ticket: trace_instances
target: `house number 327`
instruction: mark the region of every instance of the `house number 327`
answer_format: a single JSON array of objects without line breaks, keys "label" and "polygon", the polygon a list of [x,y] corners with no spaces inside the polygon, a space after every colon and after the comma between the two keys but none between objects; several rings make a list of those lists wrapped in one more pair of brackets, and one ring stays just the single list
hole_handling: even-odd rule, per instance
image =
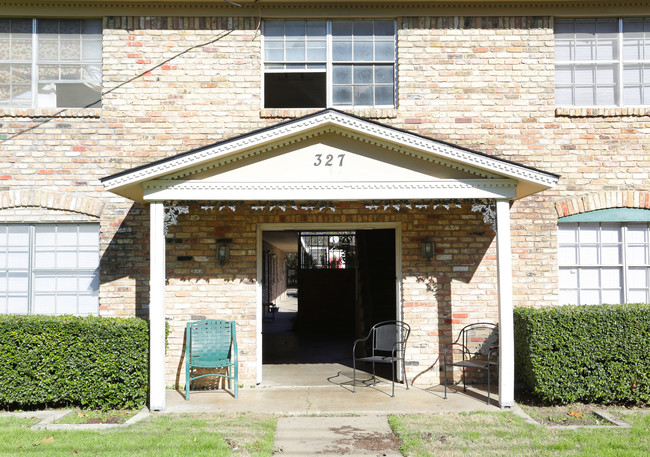
[{"label": "house number 327", "polygon": [[326,166],[330,167],[333,166],[337,166],[342,167],[345,154],[340,154],[336,156],[329,154],[325,155],[321,154],[315,154],[315,160],[313,165],[317,167],[322,166]]}]

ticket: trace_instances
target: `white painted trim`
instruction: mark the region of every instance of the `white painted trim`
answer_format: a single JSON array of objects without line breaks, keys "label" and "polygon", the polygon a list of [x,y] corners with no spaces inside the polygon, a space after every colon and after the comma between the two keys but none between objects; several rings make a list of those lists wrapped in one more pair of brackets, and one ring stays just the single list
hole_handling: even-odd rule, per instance
[{"label": "white painted trim", "polygon": [[263,234],[259,224],[256,235],[256,276],[258,279],[256,282],[256,343],[256,384],[261,384],[263,380],[263,319],[264,317],[263,302]]},{"label": "white painted trim", "polygon": [[401,222],[375,222],[353,223],[306,223],[262,223],[258,224],[258,231],[289,231],[294,230],[298,231],[321,230],[325,231],[334,230],[353,230],[376,229],[401,229]]},{"label": "white painted trim", "polygon": [[508,179],[487,179],[485,180],[448,180],[401,182],[288,182],[267,183],[261,182],[241,182],[237,183],[221,182],[155,180],[143,183],[145,200],[300,200],[358,200],[389,199],[411,199],[516,198],[516,181]]},{"label": "white painted trim", "polygon": [[[375,229],[391,229],[395,230],[396,282],[397,291],[396,302],[396,319],[402,319],[402,302],[401,289],[402,267],[401,259],[402,253],[401,241],[402,237],[402,224],[398,222],[378,222],[375,223],[258,223],[256,236],[257,244],[256,254],[257,260],[257,278],[262,278],[262,243],[264,231],[285,231],[330,230],[352,230]],[[262,298],[262,280],[257,280],[257,312],[256,323],[257,327],[256,358],[257,374],[256,381],[259,385],[263,380],[262,374],[263,358],[263,344],[262,325],[263,321]],[[401,377],[401,365],[399,371]]]},{"label": "white painted trim", "polygon": [[166,175],[165,179],[181,180],[198,173],[203,173],[209,170],[232,164],[256,156],[304,141],[311,140],[319,135],[332,134],[394,152],[433,164],[438,165],[474,175],[480,178],[492,178],[497,179],[502,177],[498,174],[468,166],[455,161],[443,159],[415,149],[400,148],[391,143],[387,143],[358,133],[332,128],[323,128],[315,132],[310,132],[292,137],[252,151],[246,150],[240,153],[236,153],[216,159],[208,163],[193,167],[185,168],[176,173]]},{"label": "white painted trim", "polygon": [[499,400],[501,408],[514,406],[514,344],[512,260],[510,214],[510,202],[506,199],[500,199],[496,201],[497,232],[497,255],[499,314]]},{"label": "white painted trim", "polygon": [[[395,254],[396,258],[395,265],[395,275],[396,297],[396,320],[402,321],[404,316],[402,304],[402,224],[398,224],[394,229],[395,235]],[[396,368],[397,378],[398,380],[403,381],[402,376],[402,366],[406,360],[399,362]]]},{"label": "white painted trim", "polygon": [[164,411],[165,407],[166,382],[165,380],[166,368],[165,339],[166,335],[165,326],[165,286],[166,266],[165,253],[166,249],[164,231],[164,202],[153,202],[149,205],[150,213],[150,298],[149,309],[150,331],[150,379],[149,383],[150,411]]},{"label": "white painted trim", "polygon": [[494,173],[509,178],[527,181],[549,187],[556,186],[558,177],[537,170],[444,143],[428,138],[345,114],[334,110],[328,110],[291,122],[285,123],[211,146],[145,167],[106,178],[103,182],[106,189],[110,190],[180,172],[188,168],[207,165],[214,160],[248,151],[253,155],[259,154],[258,148],[270,147],[274,149],[286,144],[295,142],[297,137],[318,134],[325,128],[344,135],[361,135],[380,142],[386,147],[414,149],[426,155]]}]

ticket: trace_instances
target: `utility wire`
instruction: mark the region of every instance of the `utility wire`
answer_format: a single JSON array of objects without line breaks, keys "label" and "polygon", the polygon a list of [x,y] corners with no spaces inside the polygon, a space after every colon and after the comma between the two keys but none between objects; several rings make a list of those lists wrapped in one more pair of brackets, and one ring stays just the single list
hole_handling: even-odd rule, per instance
[{"label": "utility wire", "polygon": [[[122,82],[113,87],[102,92],[101,97],[103,97],[133,82],[146,74],[155,70],[167,64],[177,58],[194,50],[202,48],[218,41],[231,34],[235,30],[227,30],[218,35],[217,37],[205,42],[189,47],[142,72],[125,81]],[[58,111],[54,114],[39,121],[34,125],[28,128],[22,130],[4,139],[0,140],[0,144],[7,142],[24,134],[35,130],[43,125],[48,123],[55,119],[62,118],[62,116],[72,108],[65,108]],[[83,109],[90,108],[101,100],[101,98],[80,108]]]}]

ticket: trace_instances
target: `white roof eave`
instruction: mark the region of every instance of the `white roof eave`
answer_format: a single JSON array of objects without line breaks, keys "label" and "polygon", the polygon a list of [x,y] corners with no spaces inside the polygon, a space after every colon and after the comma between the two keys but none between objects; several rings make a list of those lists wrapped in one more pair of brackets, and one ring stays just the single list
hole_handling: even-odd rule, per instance
[{"label": "white roof eave", "polygon": [[159,180],[170,175],[181,173],[186,169],[206,166],[211,162],[233,155],[241,155],[249,151],[251,155],[260,154],[264,150],[280,148],[284,145],[289,145],[324,131],[339,132],[347,135],[351,134],[371,138],[376,142],[400,150],[416,151],[422,155],[430,155],[437,158],[488,172],[502,179],[510,179],[517,182],[516,199],[553,187],[557,184],[559,177],[555,175],[435,140],[402,130],[370,121],[335,110],[327,110],[234,138],[206,147],[119,173],[102,179],[105,189],[121,196],[140,202],[145,202],[143,183]]}]

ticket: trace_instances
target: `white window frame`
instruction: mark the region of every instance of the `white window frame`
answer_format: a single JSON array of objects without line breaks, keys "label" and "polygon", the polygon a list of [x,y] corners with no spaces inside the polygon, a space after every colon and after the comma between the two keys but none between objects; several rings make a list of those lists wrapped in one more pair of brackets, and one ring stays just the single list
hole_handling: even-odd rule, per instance
[{"label": "white window frame", "polygon": [[[102,38],[103,32],[99,34],[100,49],[98,58],[85,59],[83,55],[83,32],[79,36],[82,58],[66,60],[60,57],[53,59],[44,59],[39,57],[39,36],[38,27],[39,21],[48,20],[55,21],[72,20],[87,21],[91,20],[99,22],[103,30],[101,19],[91,18],[59,18],[55,19],[45,18],[2,18],[12,20],[31,20],[31,61],[17,61],[12,58],[0,60],[0,64],[10,65],[20,63],[31,66],[31,98],[30,103],[15,103],[9,94],[9,103],[5,104],[0,100],[0,108],[79,108],[81,106],[60,106],[55,102],[54,104],[41,101],[39,90],[39,84],[48,83],[59,85],[68,84],[99,84],[99,97],[95,106],[101,107],[101,97],[103,73],[102,64],[103,57],[102,44]],[[96,66],[99,71],[99,80],[87,78],[75,79],[68,79],[60,78],[53,80],[39,79],[39,65],[64,65],[71,64],[85,66]],[[57,39],[61,41],[61,34],[57,33]],[[11,80],[14,76],[10,76],[10,91],[12,86]],[[13,38],[9,37],[10,43]]]},{"label": "white window frame", "polygon": [[[61,314],[92,315],[99,315],[99,257],[100,253],[99,224],[86,223],[82,224],[53,224],[0,224],[0,239],[8,241],[0,246],[0,314],[12,313],[23,314],[42,314],[57,315]],[[58,241],[59,230],[63,227],[69,229],[74,228],[77,240],[82,232],[85,239],[95,238],[91,243],[83,244],[77,243],[65,245]],[[54,297],[54,312],[35,312],[36,300],[39,293]],[[37,245],[36,236],[37,228],[53,227],[52,237],[57,238],[56,244]],[[12,228],[24,228],[20,233],[27,238],[27,244],[19,246],[9,244],[8,234]],[[19,312],[12,311],[9,306],[12,293],[19,297],[27,297],[27,309]],[[58,308],[56,302],[58,296],[74,297],[74,311],[70,312],[70,303]],[[49,254],[54,265],[38,265],[37,252]],[[12,265],[12,257],[10,251],[22,253],[26,263],[20,266]],[[12,290],[11,286],[12,278],[24,278],[26,290]],[[80,300],[89,300],[93,301],[91,310],[80,311]],[[63,281],[76,282],[76,289],[69,288],[62,291],[58,289]],[[40,289],[39,285],[49,281],[53,284],[51,289]],[[80,286],[83,281],[92,288],[83,291]],[[70,262],[71,255],[76,265],[60,265],[60,263]],[[81,227],[92,230],[80,232]]]},{"label": "white window frame", "polygon": [[[611,300],[603,299],[603,292],[619,290],[622,303],[640,302],[636,299],[630,299],[631,291],[645,294],[645,302],[650,302],[650,223],[646,222],[571,222],[558,224],[558,267],[560,285],[559,292],[561,298],[564,291],[571,291],[577,293],[577,303],[566,303],[560,298],[562,304],[600,304],[604,303],[613,304]],[[607,270],[612,271],[617,270],[620,275],[620,287],[603,287],[603,275]],[[617,228],[619,232],[619,241],[613,241],[603,242],[603,228],[610,229]],[[619,257],[620,261],[616,263],[603,261],[605,249],[619,249]],[[565,228],[576,230],[577,239],[573,242],[562,242],[561,230]],[[630,227],[643,228],[644,241],[640,242],[631,240],[629,231]],[[583,276],[587,276],[589,272],[598,274],[599,282],[597,286],[585,287]],[[563,262],[563,248],[570,249],[575,249],[576,263]],[[581,258],[586,249],[591,249],[597,258],[596,262],[589,263]],[[639,287],[631,278],[633,269],[641,273],[644,277],[644,284]],[[567,280],[564,275],[577,275],[575,279],[576,287],[562,287],[562,283]],[[584,241],[581,234],[584,230],[593,233],[598,226],[597,236],[595,240]],[[597,292],[599,297],[598,303],[589,302],[583,297],[588,291]],[[639,259],[639,250],[643,251],[643,259]],[[634,248],[636,255],[631,255]]]},{"label": "white window frame", "polygon": [[[641,48],[645,50],[645,58],[637,59],[629,59],[625,57],[624,48],[625,42],[624,27],[625,21],[643,21],[646,26],[650,25],[650,17],[622,17],[620,18],[604,18],[600,21],[617,21],[618,30],[614,39],[616,41],[613,59],[601,60],[597,59],[585,60],[578,60],[575,53],[576,45],[579,41],[575,32],[573,40],[564,40],[571,42],[571,48],[573,52],[573,58],[566,60],[555,59],[555,72],[562,68],[571,71],[571,82],[567,84],[559,84],[556,77],[555,85],[556,97],[556,105],[579,106],[597,106],[610,107],[633,106],[650,106],[650,81],[645,80],[645,74],[650,75],[650,36],[642,38]],[[597,76],[596,65],[614,66],[614,79],[612,83],[614,90],[614,104],[598,103]],[[647,72],[641,71],[640,83],[641,93],[641,103],[625,104],[625,90],[626,86],[624,72],[627,66],[644,66],[648,68]],[[575,68],[580,66],[593,67],[592,85],[585,84],[581,87],[592,87],[594,103],[576,104],[576,89],[582,86],[575,80]],[[596,24],[599,19],[593,18],[560,18],[555,20],[555,25],[562,22],[572,21],[576,24],[581,21],[585,22],[593,20]],[[558,88],[568,88],[571,92],[571,100],[558,100]],[[557,46],[558,40],[558,32],[554,27],[554,40]],[[598,35],[594,34],[594,40],[598,41]],[[598,51],[598,46],[593,50]]]},{"label": "white window frame", "polygon": [[[393,21],[393,43],[394,49],[392,61],[381,60],[361,61],[333,61],[333,42],[332,23],[338,21],[354,21],[365,20],[373,23],[375,19],[325,19],[319,20],[326,23],[326,61],[295,61],[285,60],[275,65],[304,64],[305,68],[301,69],[274,69],[268,68],[265,53],[266,46],[265,31],[265,24],[269,21],[284,21],[280,19],[270,19],[262,22],[262,55],[261,64],[262,68],[261,83],[262,90],[261,99],[263,108],[267,108],[265,100],[265,74],[270,73],[326,73],[326,108],[349,109],[394,109],[397,105],[397,92],[398,88],[397,71],[397,20],[388,18],[375,21]],[[333,67],[337,64],[348,64],[353,66],[358,64],[371,66],[380,65],[393,65],[393,82],[392,87],[393,91],[392,104],[380,105],[355,105],[353,97],[353,103],[348,105],[335,105],[333,99]],[[306,68],[310,64],[314,66],[323,64],[324,68]],[[307,22],[311,19],[295,19],[299,21]],[[373,81],[372,85],[373,89],[379,85]],[[377,37],[373,34],[373,44]]]}]

